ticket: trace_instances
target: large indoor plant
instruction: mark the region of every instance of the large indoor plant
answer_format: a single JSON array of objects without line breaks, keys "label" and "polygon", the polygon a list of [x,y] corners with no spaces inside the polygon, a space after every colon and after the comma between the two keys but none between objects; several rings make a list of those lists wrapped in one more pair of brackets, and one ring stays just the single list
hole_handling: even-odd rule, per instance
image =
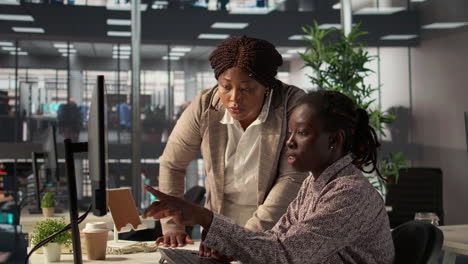
[{"label": "large indoor plant", "polygon": [[[31,238],[32,246],[36,246],[40,242],[51,235],[63,229],[66,225],[64,217],[56,219],[50,218],[40,221],[36,223],[33,229]],[[56,262],[60,261],[61,249],[61,245],[69,246],[71,243],[71,235],[70,231],[66,231],[55,238],[44,246],[44,257],[46,262]]]},{"label": "large indoor plant", "polygon": [[[385,126],[391,123],[397,117],[382,110],[376,102],[378,87],[373,87],[365,82],[365,78],[374,73],[371,69],[367,68],[369,63],[378,57],[372,56],[363,48],[363,44],[356,40],[367,32],[360,31],[359,26],[353,28],[349,34],[345,35],[343,31],[336,28],[323,30],[319,28],[318,24],[314,22],[314,26],[306,26],[302,29],[308,36],[303,39],[308,42],[307,51],[299,54],[305,63],[305,67],[309,67],[313,70],[314,74],[309,76],[311,82],[316,88],[321,89],[338,91],[345,94],[351,98],[357,106],[364,109],[368,112],[371,125],[381,137],[385,135]],[[398,181],[399,172],[399,168],[407,164],[401,152],[393,153],[386,157],[381,158],[378,163],[378,168],[383,177],[391,181]],[[375,188],[383,195],[385,194],[385,180],[374,174],[368,174],[367,176]]]}]

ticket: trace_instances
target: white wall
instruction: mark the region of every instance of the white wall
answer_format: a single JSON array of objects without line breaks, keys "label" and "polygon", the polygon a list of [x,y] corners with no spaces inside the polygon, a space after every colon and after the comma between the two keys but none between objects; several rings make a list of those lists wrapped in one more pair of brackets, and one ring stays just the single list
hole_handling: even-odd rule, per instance
[{"label": "white wall", "polygon": [[468,66],[468,32],[463,32],[436,39],[426,40],[421,43],[420,47],[412,48],[411,55],[412,59],[413,113],[414,120],[412,132],[413,142],[421,146],[421,157],[415,161],[415,165],[420,166],[440,167],[444,174],[444,202],[447,224],[453,224],[468,223],[468,156],[463,113],[468,110],[468,74],[466,70]]}]

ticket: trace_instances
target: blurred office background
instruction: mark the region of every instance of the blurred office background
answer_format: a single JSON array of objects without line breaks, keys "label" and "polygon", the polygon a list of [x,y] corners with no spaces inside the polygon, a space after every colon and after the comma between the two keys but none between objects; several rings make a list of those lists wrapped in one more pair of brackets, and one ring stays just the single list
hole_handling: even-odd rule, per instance
[{"label": "blurred office background", "polygon": [[[125,0],[64,0],[28,1],[0,0],[0,160],[7,174],[15,177],[19,187],[27,186],[31,178],[31,151],[41,151],[48,126],[57,126],[60,177],[65,181],[63,137],[71,137],[78,141],[87,141],[87,124],[91,94],[98,75],[104,75],[106,83],[109,153],[109,187],[133,187],[132,177],[142,177],[142,181],[157,186],[159,159],[171,130],[180,114],[198,92],[217,84],[207,58],[220,40],[230,36],[245,35],[266,39],[274,43],[284,58],[284,64],[277,75],[280,80],[307,90],[317,89],[310,84],[302,59],[296,54],[304,50],[306,42],[302,40],[301,26],[311,25],[315,19],[324,28],[340,25],[340,7],[337,0],[181,0],[175,1],[143,0],[142,5],[142,25],[140,105],[133,106],[131,85],[130,2]],[[384,140],[383,152],[402,151],[412,167],[440,168],[443,173],[443,201],[446,225],[468,223],[468,167],[467,134],[464,113],[468,111],[468,73],[468,2],[463,0],[435,1],[353,0],[353,20],[370,33],[361,39],[369,53],[381,57],[368,65],[375,73],[366,81],[379,88],[376,103],[384,110],[398,111],[398,121]],[[139,107],[141,111],[141,175],[132,176],[131,132],[132,126],[131,112],[133,107]],[[189,166],[186,187],[204,184],[203,160],[199,157]],[[86,157],[84,155],[77,168],[81,168],[79,196],[82,200],[90,196]],[[142,203],[149,202],[149,197],[142,195]],[[27,196],[27,188],[23,188],[23,196]]]}]

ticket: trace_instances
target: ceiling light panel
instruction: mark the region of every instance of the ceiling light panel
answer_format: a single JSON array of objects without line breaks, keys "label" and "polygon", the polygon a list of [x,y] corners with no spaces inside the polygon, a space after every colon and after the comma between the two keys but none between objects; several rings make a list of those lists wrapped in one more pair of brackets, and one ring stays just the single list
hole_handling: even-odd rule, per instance
[{"label": "ceiling light panel", "polygon": [[0,41],[0,46],[13,46],[13,43],[12,42],[8,42]]},{"label": "ceiling light panel", "polygon": [[340,29],[342,28],[341,24],[326,23],[324,24],[319,25],[319,29],[320,29],[324,30],[333,28]]},{"label": "ceiling light panel", "polygon": [[31,15],[27,15],[11,14],[0,14],[0,20],[18,21],[28,21],[33,22],[34,20],[34,19]]},{"label": "ceiling light panel", "polygon": [[353,14],[360,15],[388,15],[396,13],[402,11],[406,9],[405,7],[378,7],[380,8],[374,7],[366,7],[368,8],[363,8],[354,12],[353,13]]},{"label": "ceiling light panel", "polygon": [[20,5],[20,4],[19,0],[0,0],[0,4],[3,5]]},{"label": "ceiling light panel", "polygon": [[11,51],[15,51],[15,50],[19,51],[20,49],[21,48],[9,47],[2,47],[2,50]]},{"label": "ceiling light panel", "polygon": [[286,52],[289,54],[294,54],[303,53],[307,50],[305,49],[291,49]]},{"label": "ceiling light panel", "polygon": [[161,58],[164,60],[179,60],[180,58],[179,57],[165,56]]},{"label": "ceiling light panel", "polygon": [[452,29],[461,27],[466,26],[468,25],[468,22],[436,22],[438,23],[434,23],[422,26],[423,29]]},{"label": "ceiling light panel", "polygon": [[215,34],[205,33],[201,33],[203,34],[199,34],[198,39],[226,39],[231,35],[227,34]]},{"label": "ceiling light panel", "polygon": [[73,44],[61,43],[55,43],[52,45],[56,48],[62,49],[66,48],[65,49],[69,47],[72,48],[74,48]]},{"label": "ceiling light panel", "polygon": [[309,35],[292,35],[288,37],[288,40],[304,40],[304,38],[306,39],[310,39],[309,40],[313,38]]},{"label": "ceiling light panel", "polygon": [[23,55],[28,55],[28,52],[22,51],[13,52],[15,51],[11,52],[10,51],[10,55],[20,55],[25,56]]},{"label": "ceiling light panel", "polygon": [[108,31],[107,34],[108,36],[121,37],[129,37],[131,36],[131,32],[127,31]]},{"label": "ceiling light panel", "polygon": [[58,49],[59,52],[64,53],[69,53],[67,52],[72,53],[76,53],[77,52],[76,49]]},{"label": "ceiling light panel", "polygon": [[118,46],[119,45],[114,45],[113,48],[113,50],[127,51],[131,50],[131,46],[126,45],[122,45]]},{"label": "ceiling light panel", "polygon": [[212,27],[210,28],[225,29],[244,29],[250,24],[248,23],[237,23],[239,22],[234,23],[224,22],[216,22],[210,26]]},{"label": "ceiling light panel", "polygon": [[189,52],[193,49],[189,47],[175,47],[171,49],[171,52]]},{"label": "ceiling light panel", "polygon": [[12,30],[16,32],[23,33],[45,33],[45,30],[43,28],[31,27],[12,27]]},{"label": "ceiling light panel", "polygon": [[[131,5],[127,5],[113,4],[107,4],[106,7],[107,10],[120,11],[130,11],[131,9]],[[140,10],[141,12],[146,11],[148,5],[146,4],[140,4]]]},{"label": "ceiling light panel", "polygon": [[172,56],[184,56],[185,54],[186,53],[178,52],[170,52],[169,55]]},{"label": "ceiling light panel", "polygon": [[129,19],[107,19],[107,24],[109,25],[126,26],[131,26],[131,20]]},{"label": "ceiling light panel", "polygon": [[380,39],[383,40],[405,40],[414,39],[418,37],[418,35],[412,34],[389,34],[391,35],[386,35],[381,37]]}]

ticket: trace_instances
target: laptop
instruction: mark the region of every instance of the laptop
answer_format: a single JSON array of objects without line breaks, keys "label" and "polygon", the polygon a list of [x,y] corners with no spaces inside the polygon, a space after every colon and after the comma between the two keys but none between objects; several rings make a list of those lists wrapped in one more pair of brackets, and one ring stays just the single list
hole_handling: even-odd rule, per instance
[{"label": "laptop", "polygon": [[198,255],[200,251],[196,250],[177,249],[169,248],[157,248],[161,255],[160,264],[166,263],[169,264],[214,264],[227,263],[210,257],[202,257]]}]

